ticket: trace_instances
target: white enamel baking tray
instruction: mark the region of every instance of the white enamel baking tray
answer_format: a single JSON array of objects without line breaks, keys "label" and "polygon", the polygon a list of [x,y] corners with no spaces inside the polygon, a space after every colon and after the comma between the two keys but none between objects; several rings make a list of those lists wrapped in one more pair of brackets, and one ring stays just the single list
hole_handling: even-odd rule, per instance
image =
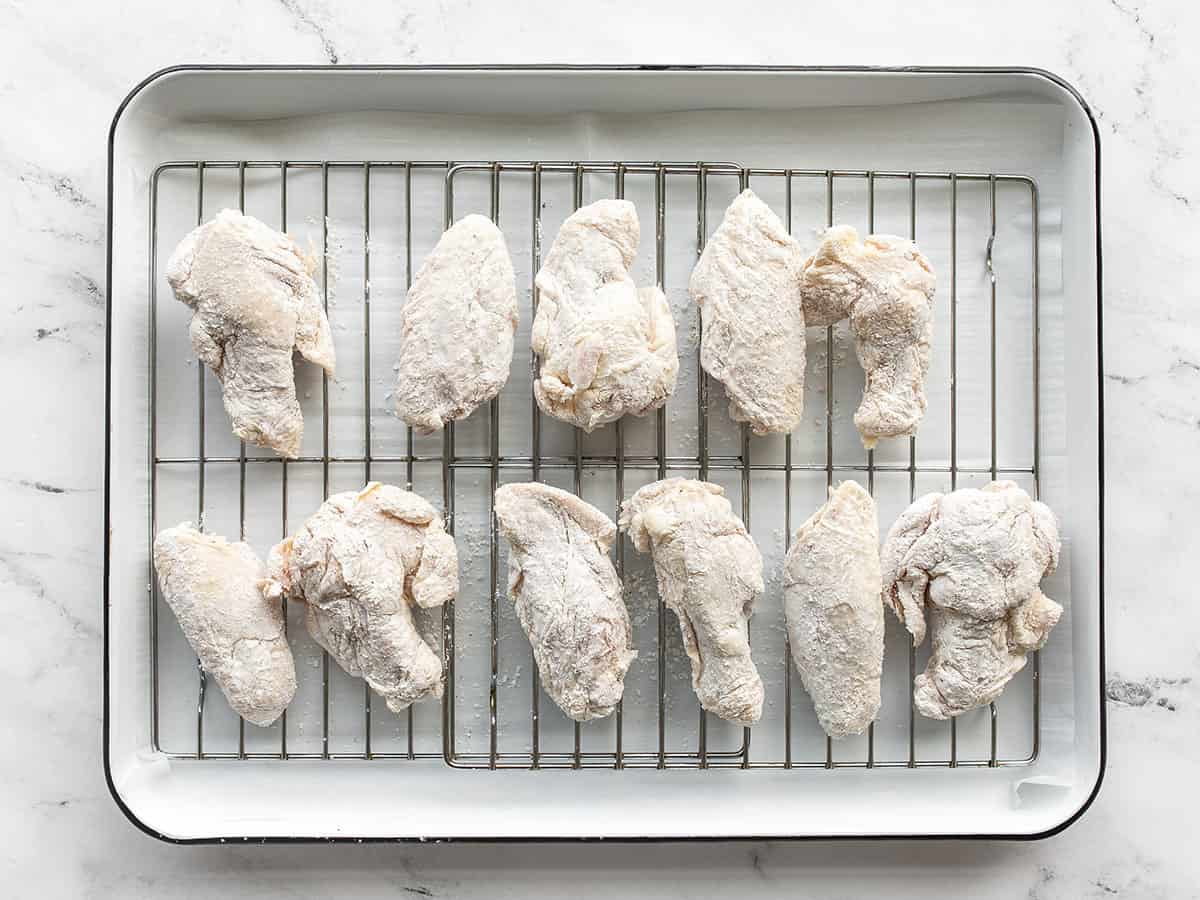
[{"label": "white enamel baking tray", "polygon": [[[163,70],[136,87],[115,115],[110,140],[105,577],[104,732],[106,773],[115,801],[139,828],[167,840],[673,839],[951,836],[1024,838],[1050,835],[1079,817],[1097,792],[1104,768],[1100,259],[1097,131],[1082,98],[1058,78],[1036,70],[597,67],[192,67]],[[704,736],[712,767],[697,767],[698,718],[669,617],[661,683],[657,671],[657,600],[646,563],[627,547],[625,579],[641,656],[629,675],[621,737],[624,767],[613,766],[614,722],[588,726],[578,740],[550,702],[537,702],[538,747],[548,768],[532,772],[530,659],[503,596],[504,557],[488,547],[489,467],[456,469],[454,520],[465,572],[453,619],[455,734],[436,701],[396,718],[377,702],[364,718],[362,685],[323,663],[290,612],[301,686],[286,727],[242,732],[217,691],[209,691],[198,723],[196,661],[148,583],[152,468],[159,526],[195,517],[197,466],[180,462],[198,454],[197,379],[181,308],[161,281],[161,261],[197,218],[237,204],[322,250],[340,371],[328,387],[329,438],[323,437],[321,379],[298,365],[309,461],[288,465],[291,528],[331,491],[361,486],[369,454],[374,478],[405,483],[405,429],[385,412],[409,255],[417,265],[444,225],[446,180],[454,173],[454,217],[473,211],[497,213],[517,265],[523,310],[511,380],[501,397],[497,454],[518,461],[531,458],[528,338],[536,208],[547,242],[574,202],[613,194],[616,169],[626,163],[623,188],[642,214],[641,282],[663,281],[681,329],[681,385],[664,415],[667,453],[680,469],[698,454],[694,330],[685,285],[697,248],[745,179],[782,213],[807,247],[829,219],[916,237],[939,271],[938,328],[927,416],[917,440],[886,443],[868,460],[849,422],[863,378],[840,332],[834,350],[835,392],[826,395],[824,335],[812,330],[806,414],[787,455],[782,439],[753,439],[749,471],[716,385],[707,430],[713,480],[727,484],[736,509],[752,484],[751,529],[766,558],[768,585],[751,629],[768,708],[747,749],[742,734],[709,716]],[[996,704],[949,725],[909,718],[907,642],[889,619],[883,711],[871,737],[825,745],[798,681],[785,676],[777,571],[785,548],[784,521],[795,527],[819,504],[828,477],[872,480],[884,530],[913,493],[948,489],[952,471],[959,487],[988,481],[992,468],[1033,488],[1058,512],[1065,540],[1061,568],[1045,586],[1067,609],[1047,648]],[[211,377],[207,384],[205,524],[265,550],[281,535],[281,466],[240,462]],[[612,465],[583,466],[583,496],[611,512],[621,486],[629,493],[655,473],[632,464],[617,486]],[[441,439],[417,440],[411,480],[435,504],[442,499]],[[490,421],[484,409],[456,429],[456,455],[488,461]],[[654,417],[624,426],[629,458],[656,459]],[[543,420],[537,452],[552,462],[575,452],[572,433]],[[489,667],[492,563],[499,567],[495,679]],[[615,453],[611,428],[586,438],[582,452],[601,462]],[[533,203],[533,160],[583,163],[580,170],[547,168]],[[302,161],[287,171],[287,207],[281,210],[280,169],[238,162]],[[541,477],[571,488],[572,466],[549,464]],[[152,309],[156,438],[150,437]],[[697,161],[713,164],[698,200]],[[531,477],[515,462],[498,479]],[[246,469],[243,522],[238,470]],[[656,747],[671,767],[653,766]]]}]

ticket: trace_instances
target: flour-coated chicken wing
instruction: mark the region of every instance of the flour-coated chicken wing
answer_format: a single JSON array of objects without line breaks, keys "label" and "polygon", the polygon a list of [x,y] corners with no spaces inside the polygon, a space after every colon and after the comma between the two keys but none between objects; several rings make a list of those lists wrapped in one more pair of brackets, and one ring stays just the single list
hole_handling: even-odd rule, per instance
[{"label": "flour-coated chicken wing", "polygon": [[306,604],[306,623],[309,633],[350,675],[363,677],[395,713],[422,699],[442,695],[442,663],[437,652],[424,641],[413,619],[412,607],[434,608],[455,597],[459,585],[456,546],[431,505],[418,495],[390,485],[371,482],[361,490],[332,495],[296,534],[277,545],[270,554],[265,592],[268,597],[283,597]]},{"label": "flour-coated chicken wing", "polygon": [[293,699],[297,684],[293,657],[287,642],[281,605],[264,597],[260,589],[265,573],[263,563],[246,543],[230,543],[220,536],[202,533],[187,523],[160,531],[153,545],[153,561],[164,599],[175,614],[204,671],[213,677],[236,713],[252,724],[266,726],[274,722]]},{"label": "flour-coated chicken wing", "polygon": [[540,374],[534,385],[535,398],[542,411],[590,432],[627,414],[639,416],[662,406],[674,389],[678,368],[674,322],[662,290],[656,287],[637,288],[629,273],[639,244],[640,230],[636,209],[629,201],[604,199],[580,208],[564,221],[536,277],[538,308],[531,335],[532,349],[541,357]]},{"label": "flour-coated chicken wing", "polygon": [[808,326],[828,326],[848,317],[855,336],[857,356],[866,376],[864,395],[853,417],[865,447],[873,448],[880,438],[914,435],[926,407],[924,380],[930,365],[933,319],[933,302],[936,280],[930,264],[911,240],[885,235],[869,235],[860,243],[856,229],[848,225],[829,228],[816,252],[804,262],[801,281],[805,319]]},{"label": "flour-coated chicken wing", "polygon": [[502,486],[495,494],[495,512],[500,531],[509,542],[509,593],[521,624],[532,645],[543,689],[570,718],[582,722],[610,715],[623,695],[625,674],[636,655],[632,642],[632,627],[622,595],[622,586],[608,554],[617,529],[608,517],[573,494],[539,483],[521,483]]},{"label": "flour-coated chicken wing", "polygon": [[701,361],[702,369],[725,386],[731,419],[749,424],[755,434],[788,433],[799,424],[803,410],[805,359],[805,313],[800,294],[800,271],[804,255],[777,215],[748,188],[735,199],[706,246],[691,276],[688,290],[702,312]]},{"label": "flour-coated chicken wing", "polygon": [[1040,591],[1040,581],[1057,567],[1061,541],[1053,512],[1011,481],[993,482],[981,489],[961,489],[949,494],[930,494],[918,499],[892,526],[882,550],[883,600],[906,626],[919,646],[928,630],[932,633],[932,655],[924,672],[914,681],[915,707],[926,716],[942,720],[991,702],[1026,664],[1027,653],[1043,646],[1063,609]]},{"label": "flour-coated chicken wing", "polygon": [[846,481],[830,491],[829,500],[797,530],[784,565],[784,605],[791,654],[823,728],[832,738],[861,733],[874,720],[880,707],[885,625],[880,592],[881,582],[878,527],[875,504],[869,493],[854,481]]},{"label": "flour-coated chicken wing", "polygon": [[763,684],[751,656],[748,627],[755,600],[764,590],[762,557],[741,520],[734,515],[721,486],[691,479],[675,478],[655,482],[638,490],[622,507],[621,521],[639,552],[652,552],[660,595],[679,620],[685,649],[691,661],[693,687],[703,708],[733,722],[749,726],[760,718],[764,696]]},{"label": "flour-coated chicken wing", "polygon": [[312,272],[316,262],[302,253],[291,238],[236,210],[227,209],[188,234],[171,254],[165,275],[177,298],[193,310],[189,333],[194,351],[221,381],[224,405],[236,436],[251,443],[270,448],[289,458],[299,454],[304,422],[294,386],[293,351],[334,374],[335,353],[329,325]]},{"label": "flour-coated chicken wing", "polygon": [[498,394],[508,379],[518,318],[518,308],[513,267],[503,236],[491,219],[475,214],[466,216],[446,231],[415,275],[402,311],[401,342],[393,400],[399,416],[419,433],[428,434],[440,429],[448,422],[461,419]]}]

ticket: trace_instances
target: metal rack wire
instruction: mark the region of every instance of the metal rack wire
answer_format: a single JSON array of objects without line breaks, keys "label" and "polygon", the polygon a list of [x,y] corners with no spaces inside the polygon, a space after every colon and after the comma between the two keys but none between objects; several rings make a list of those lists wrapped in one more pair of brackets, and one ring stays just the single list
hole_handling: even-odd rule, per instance
[{"label": "metal rack wire", "polygon": [[[583,751],[583,726],[574,723],[572,751],[547,751],[542,747],[540,686],[533,667],[527,751],[500,750],[499,547],[491,501],[503,470],[518,470],[539,481],[548,469],[570,472],[577,494],[585,473],[611,470],[615,477],[614,514],[625,494],[625,473],[638,469],[662,478],[677,470],[696,472],[728,471],[741,476],[741,516],[750,522],[753,473],[780,472],[784,478],[783,529],[786,544],[792,535],[792,474],[823,471],[830,486],[836,471],[863,472],[873,493],[877,472],[908,474],[909,500],[916,499],[918,475],[946,476],[953,490],[961,474],[1029,478],[1036,496],[1040,466],[1038,308],[1038,192],[1033,178],[1014,174],[742,167],[734,163],[602,161],[179,161],[159,165],[150,182],[150,310],[150,542],[158,530],[157,477],[162,467],[195,467],[199,517],[205,513],[205,469],[210,464],[238,466],[241,537],[245,531],[247,473],[264,464],[281,467],[281,536],[289,532],[288,461],[272,457],[247,457],[243,443],[237,456],[207,454],[205,444],[205,370],[198,365],[199,440],[195,456],[159,456],[156,388],[159,182],[164,173],[194,172],[198,223],[203,218],[206,171],[236,170],[240,203],[244,209],[247,169],[278,172],[280,228],[288,228],[288,172],[313,169],[321,173],[323,289],[328,304],[330,170],[359,169],[363,180],[363,455],[331,455],[329,382],[322,376],[321,452],[295,461],[321,464],[323,496],[329,496],[331,462],[360,464],[368,481],[376,464],[402,464],[411,489],[415,464],[439,464],[447,529],[454,533],[457,471],[485,470],[488,488],[490,673],[487,684],[488,750],[467,750],[459,747],[455,703],[464,687],[456,676],[456,602],[444,608],[441,627],[446,676],[441,725],[442,752],[416,752],[412,708],[405,715],[407,750],[386,753],[372,748],[372,696],[364,684],[363,750],[341,753],[330,749],[331,692],[328,653],[322,656],[321,752],[289,752],[286,712],[277,752],[247,752],[244,722],[239,722],[237,752],[208,753],[204,746],[205,675],[199,671],[195,747],[169,750],[160,744],[159,597],[151,569],[151,731],[153,747],[176,759],[440,759],[457,768],[799,768],[992,767],[1026,765],[1038,757],[1040,722],[1039,658],[1034,654],[1031,668],[1032,745],[1027,756],[1000,756],[997,751],[1000,722],[995,703],[989,709],[990,753],[962,759],[955,719],[947,727],[947,756],[919,756],[911,694],[918,654],[909,647],[908,753],[883,759],[876,752],[874,725],[868,733],[865,758],[838,758],[832,741],[826,738],[824,758],[796,758],[792,742],[794,708],[789,655],[784,655],[783,745],[777,752],[752,742],[752,728],[743,729],[739,747],[710,748],[707,714],[699,710],[695,749],[668,749],[666,640],[669,623],[664,604],[657,604],[657,741],[650,746],[628,746],[622,703],[615,712],[613,749]],[[707,210],[710,178],[730,179],[740,189],[773,181],[782,183],[789,231],[793,225],[793,191],[795,184],[823,185],[827,226],[835,223],[835,192],[841,184],[866,185],[866,229],[875,230],[877,186],[886,183],[907,187],[908,236],[917,238],[918,185],[934,182],[949,186],[950,409],[948,465],[918,464],[917,438],[908,439],[908,464],[881,464],[869,450],[865,464],[835,459],[833,326],[826,331],[825,460],[795,460],[792,434],[785,437],[783,462],[755,462],[750,431],[742,425],[738,454],[714,454],[710,450],[708,417],[712,387],[696,361],[698,438],[696,455],[669,454],[665,410],[656,412],[654,454],[627,453],[623,423],[616,422],[614,454],[585,453],[582,432],[575,430],[573,454],[543,454],[541,413],[531,398],[532,450],[529,456],[500,454],[501,398],[489,403],[487,454],[457,455],[453,424],[444,431],[441,455],[417,455],[411,428],[401,456],[372,452],[371,335],[371,175],[384,172],[404,178],[405,281],[410,285],[413,273],[413,173],[443,174],[445,227],[457,217],[455,183],[473,174],[487,178],[488,213],[501,227],[501,188],[506,178],[527,181],[531,212],[530,273],[541,267],[543,179],[570,178],[574,209],[583,204],[585,179],[611,179],[611,196],[624,198],[628,178],[648,179],[654,195],[655,280],[666,287],[667,181],[695,180],[695,253],[702,251],[709,230]],[[1028,300],[1032,324],[1032,465],[1003,466],[998,458],[996,280],[993,262],[998,184],[1029,190],[1031,279]],[[958,192],[961,183],[981,183],[987,190],[991,228],[984,253],[990,280],[990,454],[988,467],[958,465]],[[620,539],[613,550],[618,575],[626,581],[625,546]],[[538,358],[530,354],[531,377],[537,377]],[[538,293],[530,284],[535,312]]]}]

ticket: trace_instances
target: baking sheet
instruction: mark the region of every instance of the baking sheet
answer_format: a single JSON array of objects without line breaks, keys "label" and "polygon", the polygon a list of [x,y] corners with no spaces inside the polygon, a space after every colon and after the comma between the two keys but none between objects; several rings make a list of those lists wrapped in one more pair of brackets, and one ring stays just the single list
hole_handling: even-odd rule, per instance
[{"label": "baking sheet", "polygon": [[[1081,628],[1073,622],[1073,533],[1093,526],[1071,492],[1070,442],[1087,436],[1068,427],[1067,303],[1058,228],[1063,216],[1064,113],[1058,104],[1030,99],[1003,102],[989,98],[835,108],[495,116],[366,111],[272,119],[178,120],[145,149],[122,157],[130,183],[144,185],[163,159],[379,158],[533,158],[592,159],[684,159],[698,156],[768,166],[1021,172],[1035,176],[1040,189],[1042,495],[1064,519],[1063,565],[1045,588],[1068,609],[1043,656],[1043,748],[1035,777],[1074,780]],[[319,170],[289,174],[288,229],[303,241],[330,233],[330,307],[340,368],[331,385],[331,453],[362,454],[363,197],[361,172],[332,170],[328,223],[323,222]],[[997,197],[998,456],[1003,466],[1031,463],[1031,209],[1027,191],[1004,184]],[[958,213],[959,464],[987,466],[987,317],[987,184],[960,183]],[[465,749],[487,748],[487,632],[486,472],[477,479],[459,472],[456,525],[465,566],[457,609],[460,739]],[[404,275],[401,183],[375,170],[371,199],[372,453],[403,453],[403,427],[386,410]],[[768,687],[767,712],[754,731],[753,752],[779,756],[784,661],[777,577],[783,553],[780,477],[755,472],[751,528],[765,557],[768,586],[751,628],[756,658]],[[916,237],[940,275],[930,406],[917,443],[919,465],[944,465],[949,455],[948,307],[949,185],[921,184]],[[503,178],[500,220],[513,253],[523,305],[512,374],[502,397],[501,453],[528,453],[530,218],[527,174]],[[186,341],[186,310],[158,285],[160,456],[195,450],[195,364]],[[655,658],[652,640],[655,593],[648,563],[627,547],[627,589],[641,655],[627,680],[626,741],[644,741],[652,725]],[[685,283],[696,253],[694,179],[670,179],[667,193],[665,285],[684,345],[696,335]],[[501,604],[500,738],[505,749],[527,746],[530,660],[507,602]],[[194,732],[194,664],[168,610],[159,617],[164,697],[182,698],[163,719],[163,748],[186,747]],[[907,753],[907,652],[899,629],[889,620],[883,711],[876,732],[876,757]],[[850,419],[863,383],[843,326],[835,343],[835,459],[848,465],[866,462]],[[321,705],[318,655],[293,620],[301,687],[289,716],[289,747],[319,744]],[[159,264],[195,220],[194,173],[171,172],[160,182]],[[808,411],[793,440],[796,462],[824,462],[822,334],[811,331]],[[694,747],[697,718],[673,617],[668,618],[672,745]],[[361,685],[332,667],[330,741],[349,751],[362,747]],[[264,463],[247,498],[247,538],[262,553],[279,537],[278,479]],[[438,172],[413,177],[413,264],[433,246],[443,224]],[[1027,670],[999,701],[1001,756],[1024,754],[1032,745]],[[671,453],[695,453],[695,359],[684,352],[679,387],[667,410]],[[808,248],[824,222],[824,184],[795,183],[792,229]],[[643,241],[634,278],[650,284],[655,276],[648,179],[628,176],[626,194],[642,215]],[[824,757],[824,743],[796,678],[793,685],[793,751],[798,759]],[[236,466],[233,482],[211,473],[205,523],[215,531],[237,529]],[[291,528],[320,501],[320,465],[289,465]],[[194,471],[160,482],[159,522],[194,517]],[[875,230],[905,232],[908,186],[879,183]],[[237,720],[212,690],[205,713],[206,747],[236,749]],[[319,452],[320,377],[303,363],[296,368],[308,427],[304,453]],[[278,216],[278,179],[256,171],[247,175],[246,209],[274,224]],[[550,237],[570,209],[571,178],[545,176],[543,230]],[[908,501],[907,474],[879,473],[875,478],[883,530]],[[793,475],[793,528],[822,500],[825,472]],[[990,730],[984,710],[958,720],[959,755],[986,756]],[[207,172],[204,218],[237,201],[235,169]],[[213,379],[209,379],[208,451],[235,453]],[[714,382],[710,439],[713,453],[737,453],[737,440]],[[865,191],[837,184],[834,219],[865,227]],[[918,719],[918,756],[934,760],[947,752],[946,724]],[[486,177],[461,176],[455,215],[486,210]],[[546,700],[541,721],[544,749],[569,747],[571,729]],[[486,417],[481,410],[456,431],[459,453],[486,452]],[[404,746],[405,725],[376,703],[372,741]],[[425,750],[439,747],[438,712],[427,703],[418,711],[414,734]],[[599,472],[585,478],[584,497],[611,511],[616,494],[609,474]],[[738,185],[713,175],[709,191],[710,232]],[[569,430],[545,418],[543,453],[569,453],[574,447]],[[628,421],[625,429],[630,453],[652,448],[652,421]],[[360,464],[332,464],[332,490],[358,487],[364,475]],[[709,717],[709,747],[736,746],[741,732]],[[415,487],[437,501],[440,466],[417,467]],[[782,461],[782,440],[754,439],[754,461]],[[610,747],[611,722],[586,730],[586,747]],[[589,175],[584,200],[612,195],[611,179]],[[907,462],[907,447],[891,442],[875,455],[880,463]],[[247,747],[277,748],[278,735],[249,729]],[[864,759],[865,741],[837,743],[838,758]],[[586,438],[585,448],[611,452],[611,427]],[[782,213],[781,184],[752,185]],[[136,418],[137,376],[117,401]],[[918,485],[918,493],[948,486],[932,476]],[[136,285],[134,254],[119,276]],[[403,482],[378,464],[372,476]],[[441,452],[435,438],[417,451]],[[640,484],[629,472],[626,494]],[[962,476],[960,486],[987,479]],[[737,509],[738,484],[728,484]]]}]

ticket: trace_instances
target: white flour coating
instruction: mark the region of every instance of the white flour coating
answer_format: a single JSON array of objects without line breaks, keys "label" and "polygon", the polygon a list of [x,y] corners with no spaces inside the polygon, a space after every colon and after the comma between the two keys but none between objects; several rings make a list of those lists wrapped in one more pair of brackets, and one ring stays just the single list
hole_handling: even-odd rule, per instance
[{"label": "white flour coating", "polygon": [[419,434],[431,434],[449,422],[463,418],[499,393],[509,377],[518,312],[514,271],[502,234],[490,220],[480,215],[468,215],[445,232],[414,277],[402,314],[401,340],[393,398],[397,414]]},{"label": "white flour coating", "polygon": [[662,406],[674,389],[679,367],[673,318],[663,292],[656,287],[637,288],[629,272],[637,251],[641,231],[634,204],[623,200],[601,200],[576,210],[562,225],[535,280],[540,299],[531,335],[531,349],[541,357],[540,376],[534,383],[535,398],[544,412],[589,431],[629,414],[639,416]]},{"label": "white flour coating", "polygon": [[915,707],[925,716],[943,720],[996,700],[1012,677],[1026,665],[1027,653],[1044,645],[1063,608],[1040,592],[1040,580],[1056,569],[1061,545],[1054,513],[1011,481],[1000,481],[978,489],[962,489],[946,495],[932,493],[917,499],[891,527],[882,550],[883,599],[913,635],[915,646],[924,642],[927,615],[932,636],[932,654],[926,669],[914,682]]},{"label": "white flour coating", "polygon": [[153,559],[163,596],[175,614],[188,641],[196,653],[205,672],[212,676],[236,712],[252,725],[267,726],[276,720],[293,698],[297,686],[294,660],[286,639],[281,603],[266,600],[259,588],[265,573],[262,562],[246,543],[228,543],[224,538],[199,532],[189,522],[161,531],[154,542]]},{"label": "white flour coating", "polygon": [[422,497],[394,486],[371,482],[361,490],[332,495],[294,536],[284,540],[271,551],[265,593],[272,598],[284,597],[305,603],[308,633],[352,676],[362,676],[396,714],[414,702],[442,694],[442,663],[436,651],[423,639],[413,619],[413,605],[426,609],[441,606],[456,595],[458,588],[458,561],[453,539],[443,531],[442,520]]},{"label": "white flour coating", "polygon": [[292,355],[295,350],[333,375],[336,358],[329,326],[312,273],[315,261],[303,255],[293,240],[252,217],[227,209],[211,221],[191,231],[176,248],[167,264],[166,277],[178,299],[194,310],[189,329],[193,350],[222,382],[224,404],[237,437],[292,458],[298,455],[303,431],[301,410],[296,397]]},{"label": "white flour coating", "polygon": [[[700,345],[701,337],[701,316],[689,294],[684,293],[670,304],[673,318],[682,327],[677,329],[677,340],[680,353],[694,353]],[[678,332],[682,332],[682,338],[678,337]]]},{"label": "white flour coating", "polygon": [[689,281],[689,291],[702,312],[701,363],[704,370],[723,384],[730,400],[729,413],[735,421],[748,423],[756,435],[791,431],[799,424],[803,409],[805,362],[805,315],[798,286],[803,253],[774,212],[748,188],[733,201],[713,236],[709,239]]},{"label": "white flour coating", "polygon": [[[308,255],[314,259],[314,272],[317,259],[322,259],[325,267],[323,285],[326,291],[326,301],[329,306],[336,306],[338,298],[338,288],[341,277],[341,264],[345,249],[345,242],[334,220],[328,216],[323,217],[309,216],[304,221],[315,229],[321,229],[323,224],[324,248],[317,249],[311,233],[308,237]],[[340,331],[345,326],[339,326]]]},{"label": "white flour coating", "polygon": [[694,689],[703,708],[730,721],[750,726],[760,718],[764,694],[763,684],[751,656],[747,626],[755,600],[764,590],[762,557],[742,522],[734,515],[720,485],[674,477],[644,486],[623,504],[620,520],[639,552],[652,551],[660,595],[679,620],[684,647],[691,661]]},{"label": "white flour coating", "polygon": [[330,217],[325,216],[325,262],[327,269],[328,301],[330,305],[334,305],[338,299],[338,288],[341,282],[341,273],[342,262],[346,247],[345,242],[340,230],[336,224]]},{"label": "white flour coating", "polygon": [[482,524],[460,521],[455,530],[455,542],[459,549],[460,568],[468,572],[473,572],[473,563],[477,560],[490,556],[491,546],[490,523]]},{"label": "white flour coating", "polygon": [[854,481],[846,481],[830,491],[829,500],[799,527],[787,555],[784,570],[784,608],[792,657],[813,703],[820,724],[827,734],[836,738],[862,733],[877,716],[881,701],[881,682],[885,627],[883,606],[880,595],[881,576],[876,506],[869,493]]},{"label": "white flour coating", "polygon": [[500,531],[510,544],[508,589],[520,622],[531,643],[543,688],[569,718],[581,722],[609,715],[622,697],[626,672],[636,655],[632,641],[632,630],[620,583],[608,554],[617,528],[603,513],[572,494],[538,483],[505,484],[495,494],[495,511]]},{"label": "white flour coating", "polygon": [[[933,327],[933,302],[936,280],[930,264],[910,240],[886,235],[870,235],[859,243],[857,231],[851,226],[830,227],[817,250],[805,261],[801,285],[805,315],[808,326],[828,326],[848,317],[855,335],[856,353],[866,376],[863,398],[853,418],[865,448],[873,448],[880,438],[914,435],[926,408],[924,380],[929,368]],[[841,356],[835,347],[835,361]]]}]

